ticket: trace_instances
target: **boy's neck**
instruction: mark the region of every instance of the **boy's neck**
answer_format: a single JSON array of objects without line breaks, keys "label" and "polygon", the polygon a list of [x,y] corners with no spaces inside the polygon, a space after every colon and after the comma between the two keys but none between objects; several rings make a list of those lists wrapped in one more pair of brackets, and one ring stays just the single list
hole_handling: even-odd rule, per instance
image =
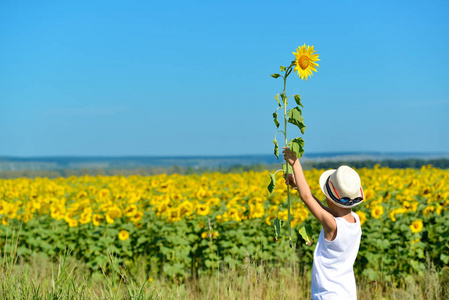
[{"label": "boy's neck", "polygon": [[341,217],[347,220],[348,222],[353,223],[355,222],[355,218],[351,215],[352,209],[350,208],[343,208],[333,205],[330,208],[334,217]]}]

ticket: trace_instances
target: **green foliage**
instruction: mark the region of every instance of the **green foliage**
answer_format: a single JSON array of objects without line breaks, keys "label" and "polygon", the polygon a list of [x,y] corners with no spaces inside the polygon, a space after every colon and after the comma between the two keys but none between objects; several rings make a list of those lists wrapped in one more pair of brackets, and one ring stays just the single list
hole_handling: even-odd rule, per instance
[{"label": "green foliage", "polygon": [[288,112],[288,122],[292,124],[297,126],[300,130],[303,135],[305,130],[304,118],[303,120],[301,109],[297,106]]},{"label": "green foliage", "polygon": [[311,224],[306,223],[305,225],[300,228],[299,233],[309,247],[313,242],[312,233],[312,227],[309,225]]},{"label": "green foliage", "polygon": [[295,94],[297,95],[294,95],[295,102],[300,106],[303,107],[302,103],[301,102],[301,98],[299,94]]},{"label": "green foliage", "polygon": [[288,145],[291,150],[295,153],[297,158],[301,158],[304,152],[304,140],[301,138],[296,138],[292,140],[291,140]]},{"label": "green foliage", "polygon": [[279,148],[278,143],[275,137],[273,140],[274,147],[275,145],[274,150],[274,154],[278,159],[279,157]]},{"label": "green foliage", "polygon": [[272,193],[275,186],[276,181],[275,176],[275,174],[271,174],[271,173],[269,174],[270,178],[270,182],[267,188],[268,188],[268,190],[270,194]]},{"label": "green foliage", "polygon": [[275,96],[275,100],[276,100],[280,108],[282,105],[279,98],[279,94],[276,94]]},{"label": "green foliage", "polygon": [[279,128],[280,123],[278,122],[277,117],[278,116],[276,111],[274,114],[273,112],[273,116],[274,122],[276,126],[276,128]]}]

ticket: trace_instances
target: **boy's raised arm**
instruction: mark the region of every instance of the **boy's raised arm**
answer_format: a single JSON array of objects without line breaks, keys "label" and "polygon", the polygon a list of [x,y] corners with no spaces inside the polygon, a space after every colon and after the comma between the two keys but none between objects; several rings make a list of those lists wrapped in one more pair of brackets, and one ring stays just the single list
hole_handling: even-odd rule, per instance
[{"label": "boy's raised arm", "polygon": [[336,223],[334,218],[332,214],[328,211],[314,198],[312,194],[309,186],[305,178],[302,167],[294,152],[293,154],[288,147],[284,147],[283,154],[284,152],[284,157],[293,169],[294,176],[300,197],[310,211],[319,221],[322,225],[325,232],[325,235],[329,236],[330,234],[332,237],[336,230]]}]

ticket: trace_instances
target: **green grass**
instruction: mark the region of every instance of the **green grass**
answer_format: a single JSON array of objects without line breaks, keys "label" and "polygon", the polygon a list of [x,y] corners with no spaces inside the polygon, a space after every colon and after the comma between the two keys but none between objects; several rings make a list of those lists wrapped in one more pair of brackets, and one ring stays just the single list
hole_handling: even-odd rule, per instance
[{"label": "green grass", "polygon": [[[114,256],[110,256],[108,270],[103,272],[91,273],[82,263],[78,262],[69,254],[64,255],[55,260],[39,255],[34,255],[25,259],[10,254],[4,255],[0,269],[0,299],[7,299],[310,299],[310,276],[304,275],[306,270],[298,270],[293,266],[271,269],[266,266],[254,266],[249,261],[240,269],[215,270],[214,274],[204,274],[178,282],[163,278],[150,278],[145,270],[145,263],[138,261],[128,267],[115,265]],[[396,284],[389,283],[380,280],[368,282],[362,278],[357,278],[358,291],[359,299],[444,299],[448,295],[447,284],[447,278],[439,275],[431,265],[423,276],[412,276],[408,279]]]},{"label": "green grass", "polygon": [[[155,278],[150,277],[148,260],[140,257],[126,265],[120,265],[116,257],[109,255],[107,264],[101,271],[93,272],[68,252],[58,257],[50,257],[37,253],[27,257],[17,255],[18,235],[14,231],[11,238],[5,241],[5,247],[0,258],[0,299],[146,299],[310,299],[310,271],[297,269],[295,264],[282,267],[270,268],[269,264],[255,265],[248,257],[240,268],[227,267],[184,279],[171,280],[163,276]],[[445,267],[438,273],[429,259],[425,273],[419,275],[411,275],[397,282],[388,282],[380,278],[374,281],[368,281],[363,278],[357,277],[358,299],[447,299],[449,295],[449,268]]]},{"label": "green grass", "polygon": [[[141,257],[126,265],[119,265],[116,257],[109,255],[108,264],[99,272],[91,272],[82,262],[78,261],[69,252],[54,258],[39,254],[23,257],[17,255],[17,235],[13,234],[12,238],[5,243],[10,246],[4,248],[0,263],[0,299],[197,299],[310,299],[310,273],[305,270],[298,270],[294,264],[280,268],[271,268],[267,265],[254,265],[248,257],[242,267],[221,269],[176,281],[165,277],[151,278],[148,272],[148,261]],[[398,282],[388,282],[381,279],[369,281],[363,278],[356,278],[358,289],[358,299],[446,299],[449,295],[449,268],[445,267],[439,273],[429,260],[428,267],[422,276],[412,275]]]}]

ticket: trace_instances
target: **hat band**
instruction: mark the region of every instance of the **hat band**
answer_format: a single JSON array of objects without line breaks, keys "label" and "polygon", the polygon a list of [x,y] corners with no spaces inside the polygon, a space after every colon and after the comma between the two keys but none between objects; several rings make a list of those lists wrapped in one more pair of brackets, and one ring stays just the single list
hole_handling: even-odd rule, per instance
[{"label": "hat band", "polygon": [[[356,197],[355,199],[351,199],[348,197],[339,198],[339,196],[335,188],[330,180],[330,176],[329,176],[326,182],[325,186],[328,193],[332,200],[335,201],[335,202],[345,206],[350,206],[359,202],[363,200],[363,198],[361,197]],[[329,183],[331,184],[333,189],[334,189],[335,193],[338,197],[338,198],[335,196],[330,187]]]}]

